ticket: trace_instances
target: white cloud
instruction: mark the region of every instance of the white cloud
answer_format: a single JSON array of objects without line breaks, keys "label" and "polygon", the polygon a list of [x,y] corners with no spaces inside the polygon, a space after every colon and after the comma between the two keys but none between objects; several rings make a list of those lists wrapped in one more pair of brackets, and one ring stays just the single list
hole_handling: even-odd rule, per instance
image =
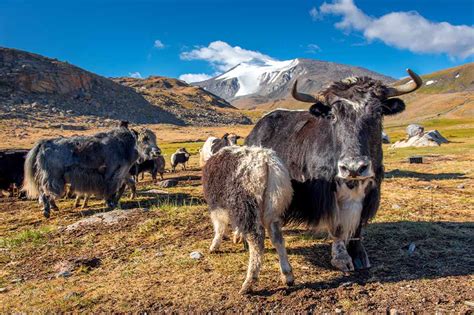
[{"label": "white cloud", "polygon": [[212,76],[204,73],[194,74],[189,73],[187,74],[183,74],[179,76],[179,79],[184,81],[188,83],[198,82],[206,80],[212,78]]},{"label": "white cloud", "polygon": [[157,39],[157,40],[154,41],[154,47],[158,49],[162,49],[166,47],[165,46],[162,41]]},{"label": "white cloud", "polygon": [[316,7],[313,7],[309,12],[310,16],[316,21],[316,20],[320,20],[322,17],[320,13],[319,12]]},{"label": "white cloud", "polygon": [[129,76],[132,78],[142,78],[141,74],[139,73],[141,72],[133,72],[129,73]]},{"label": "white cloud", "polygon": [[208,61],[217,71],[226,71],[240,63],[253,60],[258,61],[263,61],[274,60],[270,57],[257,51],[247,50],[237,46],[232,47],[228,43],[221,41],[215,41],[210,43],[207,47],[199,47],[193,50],[181,53],[180,58],[184,60],[203,60]]},{"label": "white cloud", "polygon": [[392,12],[377,18],[368,16],[354,4],[353,0],[335,0],[330,3],[323,3],[319,9],[314,8],[310,11],[310,15],[314,18],[327,14],[338,15],[342,17],[342,20],[334,25],[339,29],[346,31],[354,30],[362,32],[364,36],[367,40],[381,40],[386,44],[401,49],[407,49],[413,52],[420,53],[443,53],[447,54],[451,57],[466,58],[474,54],[474,27],[463,25],[455,25],[445,22],[433,22],[425,18],[418,13],[413,11],[407,12]]},{"label": "white cloud", "polygon": [[320,52],[323,50],[316,44],[308,44],[306,48],[307,48],[306,52],[308,53],[312,53],[314,54],[318,52]]}]

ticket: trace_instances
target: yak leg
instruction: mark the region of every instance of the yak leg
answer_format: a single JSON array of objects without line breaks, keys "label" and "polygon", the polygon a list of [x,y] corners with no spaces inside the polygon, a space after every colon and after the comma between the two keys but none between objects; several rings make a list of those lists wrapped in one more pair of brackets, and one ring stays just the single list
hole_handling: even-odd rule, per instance
[{"label": "yak leg", "polygon": [[354,267],[351,256],[348,253],[346,248],[345,241],[339,239],[334,241],[332,245],[332,255],[331,264],[335,267],[344,272],[354,271]]},{"label": "yak leg", "polygon": [[39,198],[41,204],[42,202],[43,206],[43,213],[44,217],[49,218],[50,216],[51,204],[50,206],[49,198],[43,193],[42,192]]},{"label": "yak leg", "polygon": [[210,216],[214,227],[214,231],[215,233],[214,238],[210,247],[210,252],[216,252],[219,248],[221,244],[224,235],[226,231],[227,227],[229,223],[229,219],[227,211],[222,209],[217,209],[219,210],[215,210],[211,211]]},{"label": "yak leg", "polygon": [[50,204],[52,210],[57,211],[59,211],[59,209],[55,202],[55,199],[53,197],[49,196],[49,200]]},{"label": "yak leg", "polygon": [[81,196],[78,194],[77,193],[73,207],[76,208],[78,207],[80,202]]},{"label": "yak leg", "polygon": [[90,196],[89,194],[85,194],[83,203],[81,208],[84,209],[88,206],[88,203]]},{"label": "yak leg", "polygon": [[288,260],[287,252],[285,246],[280,224],[279,222],[272,222],[270,225],[270,236],[272,243],[276,250],[278,254],[279,258],[281,275],[281,279],[284,285],[290,286],[294,284],[294,277],[292,272],[292,268]]},{"label": "yak leg", "polygon": [[361,226],[359,226],[354,235],[353,239],[350,240],[347,246],[347,250],[352,259],[354,267],[359,270],[362,269],[367,269],[371,267],[371,265],[366,251],[361,241]]},{"label": "yak leg", "polygon": [[244,294],[249,293],[254,285],[258,279],[258,277],[262,263],[262,258],[264,250],[264,245],[265,231],[263,227],[258,224],[253,231],[245,234],[245,238],[249,246],[249,263],[246,278],[239,293]]}]

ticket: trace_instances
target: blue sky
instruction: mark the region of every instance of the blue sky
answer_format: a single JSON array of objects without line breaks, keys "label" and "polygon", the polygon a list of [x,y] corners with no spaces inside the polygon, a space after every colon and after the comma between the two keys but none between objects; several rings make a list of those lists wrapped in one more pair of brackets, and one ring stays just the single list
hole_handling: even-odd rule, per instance
[{"label": "blue sky", "polygon": [[231,67],[233,62],[260,55],[279,60],[285,60],[299,57],[331,61],[365,67],[395,77],[405,76],[405,67],[411,67],[422,74],[473,61],[474,51],[474,5],[472,0],[378,0],[335,0],[317,1],[283,0],[223,1],[212,0],[200,1],[130,1],[42,1],[0,0],[0,46],[20,49],[63,60],[104,76],[127,76],[137,72],[143,77],[154,75],[177,77],[184,74],[197,74],[214,75]]}]

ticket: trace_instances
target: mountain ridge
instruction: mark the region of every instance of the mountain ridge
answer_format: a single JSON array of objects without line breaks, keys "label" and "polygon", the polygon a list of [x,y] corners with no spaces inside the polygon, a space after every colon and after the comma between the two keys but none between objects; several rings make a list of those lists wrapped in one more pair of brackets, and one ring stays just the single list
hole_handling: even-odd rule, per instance
[{"label": "mountain ridge", "polygon": [[291,60],[279,61],[272,60],[263,61],[263,65],[254,65],[248,62],[240,63],[226,72],[208,80],[193,83],[193,85],[199,86],[225,99],[238,108],[248,109],[257,108],[262,105],[278,101],[284,101],[290,98],[290,91],[294,81],[298,78],[301,91],[308,93],[315,93],[332,82],[351,76],[370,76],[388,83],[394,82],[395,79],[361,67],[346,65],[333,62],[302,58],[289,59]]}]

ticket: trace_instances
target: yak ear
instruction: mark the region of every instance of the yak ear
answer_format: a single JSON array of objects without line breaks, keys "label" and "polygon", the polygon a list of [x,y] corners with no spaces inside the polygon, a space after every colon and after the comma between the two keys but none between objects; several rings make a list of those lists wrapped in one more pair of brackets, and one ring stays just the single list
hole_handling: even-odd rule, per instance
[{"label": "yak ear", "polygon": [[309,112],[313,115],[317,117],[328,118],[331,114],[331,108],[321,102],[317,102],[310,107]]},{"label": "yak ear", "polygon": [[383,115],[393,115],[401,112],[405,110],[405,104],[402,99],[396,98],[391,98],[384,100],[382,103],[382,111]]},{"label": "yak ear", "polygon": [[227,138],[229,134],[227,133],[226,133],[221,137],[224,139],[226,139]]}]

